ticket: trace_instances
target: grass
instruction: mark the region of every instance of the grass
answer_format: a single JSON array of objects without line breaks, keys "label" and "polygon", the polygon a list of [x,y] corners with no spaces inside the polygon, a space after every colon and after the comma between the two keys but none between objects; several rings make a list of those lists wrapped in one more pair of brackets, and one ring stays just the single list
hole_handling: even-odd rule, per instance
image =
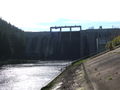
[{"label": "grass", "polygon": [[108,80],[112,80],[112,77],[109,77]]},{"label": "grass", "polygon": [[50,83],[46,86],[41,89],[42,90],[48,90],[55,84],[53,80],[51,83]]},{"label": "grass", "polygon": [[112,76],[107,76],[109,77],[106,79],[111,80],[113,79]]},{"label": "grass", "polygon": [[86,62],[88,60],[83,59],[85,60],[82,60],[76,61],[72,63],[73,66],[76,65],[74,66],[79,65],[82,63]]}]

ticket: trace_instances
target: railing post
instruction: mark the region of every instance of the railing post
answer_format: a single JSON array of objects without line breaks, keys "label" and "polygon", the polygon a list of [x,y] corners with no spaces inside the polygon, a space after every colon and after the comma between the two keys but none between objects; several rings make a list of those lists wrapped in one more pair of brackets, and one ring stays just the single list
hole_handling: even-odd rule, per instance
[{"label": "railing post", "polygon": [[50,32],[52,32],[52,27],[50,27]]},{"label": "railing post", "polygon": [[70,43],[71,41],[71,37],[72,27],[70,27]]},{"label": "railing post", "polygon": [[80,25],[80,30],[82,30],[82,27]]},{"label": "railing post", "polygon": [[61,36],[62,28],[60,26],[60,29],[59,40],[61,43]]}]

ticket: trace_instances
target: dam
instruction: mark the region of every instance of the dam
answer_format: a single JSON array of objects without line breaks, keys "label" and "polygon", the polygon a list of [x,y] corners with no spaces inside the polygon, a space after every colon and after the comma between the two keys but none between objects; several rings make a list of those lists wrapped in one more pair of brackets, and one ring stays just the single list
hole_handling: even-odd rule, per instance
[{"label": "dam", "polygon": [[[106,43],[115,37],[119,35],[120,35],[120,29],[118,28],[111,28],[103,29],[101,28],[97,29],[93,29],[81,30],[81,26],[80,29],[80,31],[72,31],[70,25],[69,27],[65,26],[66,27],[52,27],[50,28],[50,32],[25,32],[26,40],[27,41],[26,44],[25,57],[29,58],[30,59],[34,59],[51,60],[73,60],[81,58],[88,56],[93,55],[106,49],[105,48]],[[70,28],[70,31],[62,31],[62,28]],[[60,29],[60,31],[52,31],[52,29]]]}]

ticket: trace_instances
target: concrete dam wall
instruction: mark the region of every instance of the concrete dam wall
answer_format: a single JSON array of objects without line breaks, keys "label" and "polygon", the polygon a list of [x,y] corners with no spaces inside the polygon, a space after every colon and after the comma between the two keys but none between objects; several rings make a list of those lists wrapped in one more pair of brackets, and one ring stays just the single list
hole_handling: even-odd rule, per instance
[{"label": "concrete dam wall", "polygon": [[89,55],[94,54],[101,51],[105,49],[105,44],[110,40],[119,35],[120,35],[120,29],[96,29],[92,30],[83,30],[79,31],[65,32],[25,32],[26,37],[27,41],[26,46],[26,57],[32,59],[44,59],[51,60],[49,59],[55,60],[72,59],[72,60],[84,57]]}]

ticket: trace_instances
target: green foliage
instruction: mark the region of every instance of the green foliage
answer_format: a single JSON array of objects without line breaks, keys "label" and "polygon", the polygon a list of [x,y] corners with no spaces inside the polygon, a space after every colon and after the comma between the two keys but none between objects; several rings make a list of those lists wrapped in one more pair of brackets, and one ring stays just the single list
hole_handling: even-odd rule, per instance
[{"label": "green foliage", "polygon": [[76,61],[71,64],[73,65],[77,66],[75,65],[80,65],[80,64],[85,62],[87,60],[78,60],[80,61]]},{"label": "green foliage", "polygon": [[105,47],[110,50],[113,50],[114,49],[114,45],[112,41],[109,41],[106,45]]},{"label": "green foliage", "polygon": [[116,46],[120,45],[120,36],[117,36],[117,37],[112,40],[112,41],[114,45],[115,46]]},{"label": "green foliage", "polygon": [[112,50],[117,46],[120,45],[120,36],[115,37],[113,40],[112,40],[107,43],[106,46],[107,49]]},{"label": "green foliage", "polygon": [[107,79],[109,80],[113,80],[112,76],[108,76]]}]

